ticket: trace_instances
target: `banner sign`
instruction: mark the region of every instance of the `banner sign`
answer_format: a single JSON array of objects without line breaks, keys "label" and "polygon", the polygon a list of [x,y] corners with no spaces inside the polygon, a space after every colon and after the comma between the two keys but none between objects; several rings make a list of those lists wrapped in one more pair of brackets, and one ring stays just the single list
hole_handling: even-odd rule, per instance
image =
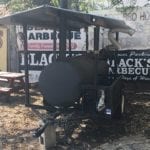
[{"label": "banner sign", "polygon": [[[29,77],[30,83],[37,82],[40,74],[44,67],[51,63],[54,58],[53,50],[54,48],[54,35],[55,37],[54,31],[46,28],[36,27],[29,26],[27,32],[27,38],[29,54],[28,56],[29,66],[29,72],[30,76]],[[84,30],[82,29],[79,31],[71,31],[69,35],[69,33],[67,33],[67,40],[66,46],[67,50],[66,55],[69,55],[69,41],[68,39],[71,38],[71,45],[72,55],[79,55],[83,53],[85,53],[86,46],[86,35]],[[16,30],[17,36],[17,47],[19,54],[19,63],[20,71],[23,71],[24,69],[25,60],[24,59],[24,39],[23,30],[21,26],[17,26]],[[58,55],[59,47],[59,33],[60,32],[56,31],[56,56]],[[79,50],[81,51],[83,52],[79,52]]]},{"label": "banner sign", "polygon": [[150,50],[126,50],[122,51],[117,51],[111,52],[111,56],[112,57],[108,58],[109,70],[109,74],[112,79],[116,77],[121,75],[123,80],[150,80]]},{"label": "banner sign", "polygon": [[[29,67],[28,65],[29,71],[29,82],[31,83],[38,82],[39,76],[41,72],[44,68],[46,66],[50,63],[51,63],[55,56],[54,52],[50,51],[29,51],[28,54],[28,59]],[[24,51],[19,51],[19,70],[22,72],[24,72],[25,68]],[[66,51],[66,56],[69,56],[71,52],[72,57],[73,56],[76,56],[81,55],[85,53],[85,51],[70,51],[72,52]],[[56,50],[56,59],[59,54],[58,50],[57,52]]]},{"label": "banner sign", "polygon": [[[122,76],[122,79],[127,80],[150,80],[150,50],[125,50],[123,51],[110,51],[109,54],[110,54],[108,59],[107,60],[108,66],[109,64],[108,76],[112,79],[114,79],[119,76]],[[29,61],[29,66],[30,82],[38,82],[38,79],[41,72],[44,68],[46,66],[50,63],[51,63],[54,57],[54,53],[51,51],[29,51],[28,58],[29,58],[28,63]],[[24,70],[25,61],[24,60],[24,52],[22,51],[21,50],[19,54],[20,58],[20,70]],[[85,51],[72,51],[72,55],[77,56],[77,55],[81,55],[85,53]],[[58,52],[56,50],[56,57],[58,56]],[[69,55],[69,53],[67,50],[66,55]]]},{"label": "banner sign", "polygon": [[[30,27],[32,26],[28,27],[27,34],[28,46],[28,50],[33,51],[53,51],[54,38],[55,36],[54,31],[49,29],[37,27]],[[86,37],[85,33],[83,29],[79,30],[81,31],[71,31],[70,36],[68,32],[67,35],[67,44],[66,46],[68,51],[69,47],[69,36],[71,39],[71,48],[73,51],[84,50],[85,50],[86,47],[85,46]],[[19,25],[16,29],[17,31],[17,42],[18,50],[20,51],[24,49],[23,46],[23,34],[22,27],[21,29]],[[57,30],[56,35],[56,49],[59,50],[59,33]]]}]

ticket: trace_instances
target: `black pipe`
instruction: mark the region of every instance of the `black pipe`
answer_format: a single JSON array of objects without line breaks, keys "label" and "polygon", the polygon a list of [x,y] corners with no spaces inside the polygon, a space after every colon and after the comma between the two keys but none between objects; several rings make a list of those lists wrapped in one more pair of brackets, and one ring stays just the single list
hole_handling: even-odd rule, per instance
[{"label": "black pipe", "polygon": [[89,27],[85,28],[86,38],[86,51],[90,48],[88,47],[89,45],[89,39],[88,32],[88,28]]},{"label": "black pipe", "polygon": [[56,34],[56,30],[54,28],[53,35],[53,53],[54,51],[53,61],[56,61],[56,57],[57,43]]},{"label": "black pipe", "polygon": [[66,24],[66,20],[65,16],[61,14],[60,19],[61,24],[59,29],[60,33],[59,46],[60,53],[58,54],[60,54],[59,58],[61,59],[59,60],[64,60],[64,59],[66,56],[65,52],[66,50],[66,39],[67,35],[66,31],[67,33]]},{"label": "black pipe", "polygon": [[[59,58],[60,60],[64,60],[66,56],[66,52],[65,54],[66,48],[66,43],[67,33],[67,29],[66,24],[67,20],[64,14],[62,14],[64,13],[60,14],[60,25],[59,29],[60,33],[59,46],[60,53],[59,54]],[[68,0],[61,0],[60,3],[60,7],[63,8],[67,9],[68,7]]]},{"label": "black pipe", "polygon": [[98,82],[97,84],[98,80],[98,53],[97,53],[99,49],[99,36],[100,28],[99,27],[95,27],[94,30],[94,51],[96,52],[95,55],[94,64],[95,62],[94,69],[94,86],[95,92],[94,93],[94,97],[95,103],[98,97],[98,90],[97,92],[98,86]]},{"label": "black pipe", "polygon": [[95,27],[94,30],[94,50],[99,50],[99,36],[100,28],[99,27]]},{"label": "black pipe", "polygon": [[29,106],[30,102],[29,97],[30,96],[29,93],[29,75],[28,60],[28,51],[27,44],[28,46],[27,39],[27,25],[23,25],[24,40],[24,53],[25,67],[25,105],[28,106]]},{"label": "black pipe", "polygon": [[118,43],[119,39],[119,32],[116,32],[116,40]]},{"label": "black pipe", "polygon": [[71,50],[72,49],[71,46],[71,31],[69,29],[68,33],[69,31],[69,57],[73,56],[72,55]]}]

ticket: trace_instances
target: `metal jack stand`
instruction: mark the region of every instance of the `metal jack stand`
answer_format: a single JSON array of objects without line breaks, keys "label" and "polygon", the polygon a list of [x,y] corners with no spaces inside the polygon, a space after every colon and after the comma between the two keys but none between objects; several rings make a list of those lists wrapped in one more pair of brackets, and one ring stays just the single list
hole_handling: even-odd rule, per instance
[{"label": "metal jack stand", "polygon": [[56,133],[54,125],[55,124],[49,121],[43,122],[44,121],[40,122],[40,126],[35,132],[33,135],[34,137],[38,137],[39,139],[39,141],[41,145],[41,150],[47,150],[55,146],[56,146]]}]

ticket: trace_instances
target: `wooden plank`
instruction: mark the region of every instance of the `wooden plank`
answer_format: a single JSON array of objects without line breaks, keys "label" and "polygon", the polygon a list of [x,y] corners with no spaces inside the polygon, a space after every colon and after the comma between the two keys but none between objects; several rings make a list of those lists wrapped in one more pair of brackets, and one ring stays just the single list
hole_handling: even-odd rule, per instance
[{"label": "wooden plank", "polygon": [[10,72],[0,72],[0,78],[5,78],[9,79],[13,78],[11,79],[17,79],[22,78],[26,75],[24,73],[20,73]]},{"label": "wooden plank", "polygon": [[10,94],[12,92],[12,88],[4,87],[0,87],[0,93],[5,93],[6,95],[6,93]]},{"label": "wooden plank", "polygon": [[4,82],[8,82],[8,79],[2,78],[0,78],[0,81]]}]

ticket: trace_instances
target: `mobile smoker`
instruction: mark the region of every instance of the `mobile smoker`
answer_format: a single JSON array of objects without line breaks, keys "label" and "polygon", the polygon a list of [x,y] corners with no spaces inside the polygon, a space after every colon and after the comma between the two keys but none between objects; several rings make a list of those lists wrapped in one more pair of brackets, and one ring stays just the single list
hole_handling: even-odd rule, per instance
[{"label": "mobile smoker", "polygon": [[[18,24],[23,26],[24,38],[24,58],[25,66],[24,64],[25,76],[25,102],[26,106],[33,108],[39,109],[40,108],[49,110],[51,113],[51,109],[55,107],[67,107],[72,106],[76,103],[83,106],[85,112],[89,112],[89,111],[98,113],[102,112],[107,115],[111,118],[115,117],[119,117],[123,114],[124,110],[124,97],[122,91],[122,85],[121,78],[113,78],[109,77],[108,70],[107,59],[109,52],[107,48],[103,51],[99,51],[99,34],[100,36],[99,27],[107,28],[108,32],[108,37],[111,42],[115,47],[115,50],[120,49],[120,46],[116,40],[113,35],[122,32],[131,35],[134,33],[132,29],[127,25],[126,25],[124,21],[107,17],[93,15],[65,9],[57,8],[48,5],[44,5],[33,9],[20,12],[7,16],[0,18],[0,25],[13,24]],[[29,80],[28,46],[27,39],[27,26],[37,26],[49,28],[54,30],[54,38],[53,51],[54,57],[53,62],[43,69],[39,79],[39,84],[41,91],[43,95],[43,100],[44,106],[38,106],[30,103]],[[74,51],[71,50],[71,38],[68,39],[69,49],[67,53],[66,41],[67,33],[71,34],[69,33],[72,31],[80,31],[83,27],[86,32],[86,50],[84,53],[80,50],[75,53],[79,56],[73,56]],[[52,126],[56,116],[53,116],[53,119],[44,121],[44,124],[38,129],[34,135],[35,137],[39,137],[43,132],[44,134],[45,147],[54,145],[55,142],[50,143],[52,136],[55,140],[55,136],[50,133],[56,132],[53,128],[48,128],[49,125]],[[94,51],[90,53],[88,48],[89,42],[89,38],[88,29],[90,26],[94,26]],[[59,49],[57,52],[56,39],[56,31],[59,31]],[[69,53],[69,57],[65,54]]]}]

